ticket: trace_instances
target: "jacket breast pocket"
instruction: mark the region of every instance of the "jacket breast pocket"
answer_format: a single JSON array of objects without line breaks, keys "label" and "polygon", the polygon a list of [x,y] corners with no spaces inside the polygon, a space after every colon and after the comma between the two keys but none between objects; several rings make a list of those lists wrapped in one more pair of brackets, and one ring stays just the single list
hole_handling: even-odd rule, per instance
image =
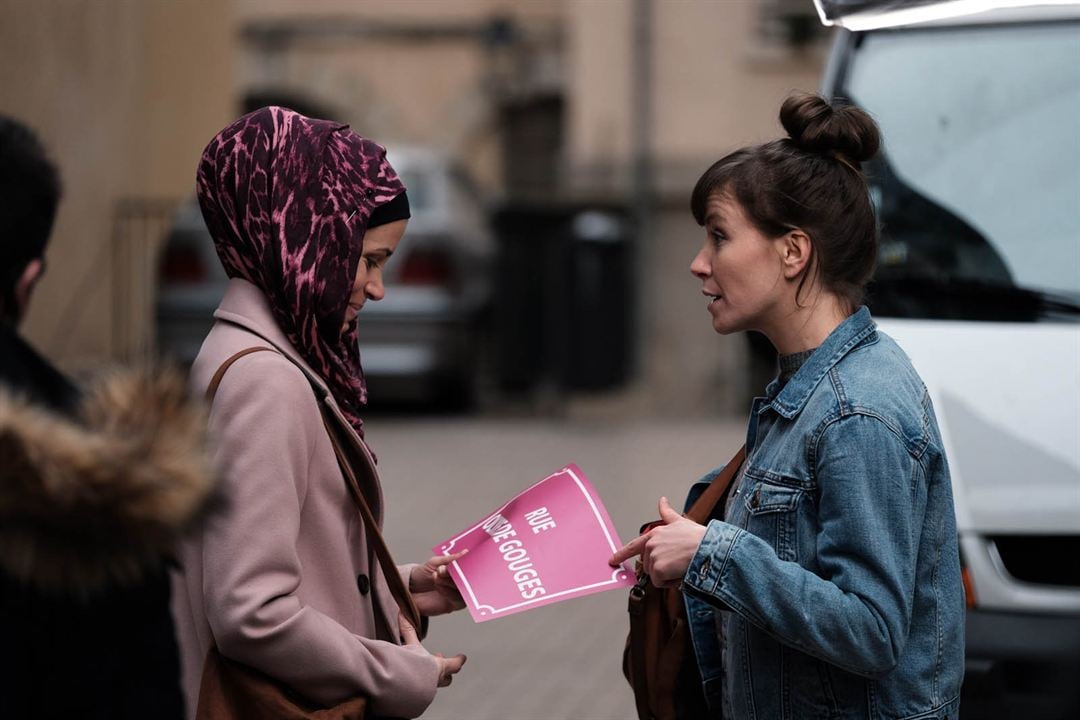
[{"label": "jacket breast pocket", "polygon": [[799,505],[805,494],[803,489],[760,480],[749,487],[744,500],[747,516],[747,530],[771,544],[780,559],[794,561],[798,559],[798,539],[797,526]]}]

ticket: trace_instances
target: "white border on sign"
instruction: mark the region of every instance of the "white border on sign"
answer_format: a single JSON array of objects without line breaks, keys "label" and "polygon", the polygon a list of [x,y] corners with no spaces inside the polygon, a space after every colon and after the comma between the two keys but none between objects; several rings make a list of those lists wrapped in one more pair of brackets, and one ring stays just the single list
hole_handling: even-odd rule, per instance
[{"label": "white border on sign", "polygon": [[[629,571],[623,566],[614,569],[609,580],[565,590],[498,609],[488,605],[480,604],[459,563],[455,560],[452,564],[456,568],[472,601],[472,605],[484,616],[489,612],[493,615],[535,604],[570,594],[593,589],[616,583],[628,576]],[[547,481],[566,473],[572,478],[585,497],[613,553],[618,549],[592,497],[582,480],[568,466],[548,476],[520,493],[492,514],[500,513],[521,496]],[[457,542],[483,525],[491,516],[447,542],[443,549],[444,554],[449,554]]]}]

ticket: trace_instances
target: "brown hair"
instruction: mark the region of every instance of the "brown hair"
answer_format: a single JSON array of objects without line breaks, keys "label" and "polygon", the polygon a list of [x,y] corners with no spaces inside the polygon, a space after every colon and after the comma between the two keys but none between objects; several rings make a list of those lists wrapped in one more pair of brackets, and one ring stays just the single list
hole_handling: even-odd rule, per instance
[{"label": "brown hair", "polygon": [[850,105],[833,105],[817,94],[798,93],[788,96],[780,111],[780,121],[790,137],[740,149],[715,162],[698,180],[691,197],[691,211],[698,224],[704,226],[707,201],[713,194],[728,194],[738,202],[757,230],[768,237],[777,237],[796,228],[806,232],[813,244],[811,264],[800,282],[799,295],[808,277],[820,279],[824,287],[855,308],[860,304],[876,263],[878,238],[877,225],[866,181],[859,167],[878,152],[881,137],[877,125],[865,111]]}]

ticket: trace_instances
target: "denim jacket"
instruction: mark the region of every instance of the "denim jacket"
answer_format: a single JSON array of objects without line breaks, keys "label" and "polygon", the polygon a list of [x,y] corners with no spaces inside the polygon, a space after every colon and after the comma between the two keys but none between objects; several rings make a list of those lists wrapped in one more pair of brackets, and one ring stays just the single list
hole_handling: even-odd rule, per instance
[{"label": "denim jacket", "polygon": [[[898,345],[876,328],[866,307],[844,320],[781,389],[776,381],[754,403],[747,434],[745,472],[726,509],[717,509],[683,579],[683,592],[704,694],[714,716],[740,720],[778,720],[783,718],[956,719],[963,672],[963,597],[953,502],[948,469],[934,413],[925,386]],[[691,500],[702,490],[704,479],[691,492]]]}]

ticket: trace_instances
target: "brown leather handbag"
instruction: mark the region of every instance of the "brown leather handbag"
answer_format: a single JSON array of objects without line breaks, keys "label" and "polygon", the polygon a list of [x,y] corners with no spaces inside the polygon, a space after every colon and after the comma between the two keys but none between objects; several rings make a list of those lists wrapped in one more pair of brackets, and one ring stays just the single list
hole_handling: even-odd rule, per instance
[{"label": "brown leather handbag", "polygon": [[[212,645],[208,651],[201,680],[196,720],[362,720],[369,716],[366,698],[360,696],[351,698],[333,707],[321,707],[280,682],[256,669],[225,657]],[[374,551],[390,589],[402,613],[420,633],[422,625],[419,611],[399,575],[374,516],[363,495],[353,465],[364,466],[363,450],[353,446],[355,442],[338,417],[329,407],[327,397],[320,398],[320,410],[337,459],[354,500],[361,511],[368,544]],[[236,360],[250,353],[274,349],[267,347],[252,347],[236,353],[223,363],[212,378],[206,394],[207,401],[211,402],[226,371]]]},{"label": "brown leather handbag", "polygon": [[[638,581],[630,591],[628,608],[630,619],[630,630],[623,655],[623,671],[634,692],[639,720],[674,720],[676,716],[675,697],[685,655],[689,648],[689,632],[681,588],[657,588],[652,584],[639,559],[636,569]],[[726,495],[734,478],[745,459],[744,446],[712,481],[686,514],[688,519],[705,524],[716,506]],[[642,526],[642,534],[662,523],[657,521]]]}]

